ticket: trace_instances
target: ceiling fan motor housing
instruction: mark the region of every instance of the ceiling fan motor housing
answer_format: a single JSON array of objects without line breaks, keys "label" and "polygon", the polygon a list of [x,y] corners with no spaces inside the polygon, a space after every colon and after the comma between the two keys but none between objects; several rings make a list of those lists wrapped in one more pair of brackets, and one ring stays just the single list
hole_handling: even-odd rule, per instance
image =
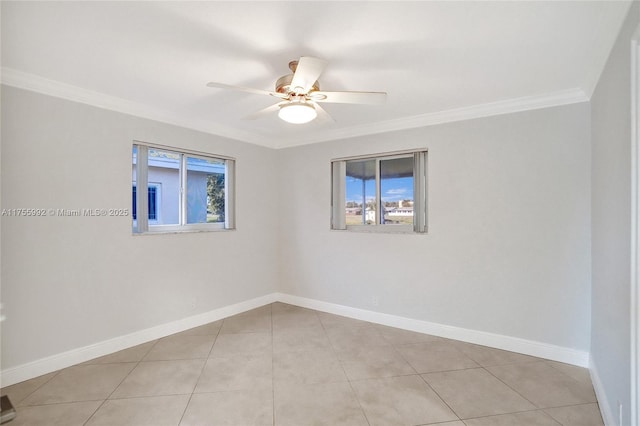
[{"label": "ceiling fan motor housing", "polygon": [[[295,91],[291,86],[291,82],[293,78],[294,74],[289,74],[279,78],[276,82],[275,88],[278,93],[288,94],[295,93]],[[319,90],[319,84],[317,80],[311,88],[307,93]]]}]

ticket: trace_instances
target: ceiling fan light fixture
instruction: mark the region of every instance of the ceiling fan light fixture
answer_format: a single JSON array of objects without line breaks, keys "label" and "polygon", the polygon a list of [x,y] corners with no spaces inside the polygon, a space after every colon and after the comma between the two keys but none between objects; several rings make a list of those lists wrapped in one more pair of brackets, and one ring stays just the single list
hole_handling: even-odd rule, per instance
[{"label": "ceiling fan light fixture", "polygon": [[378,92],[346,91],[321,92],[318,80],[327,65],[327,61],[318,58],[303,56],[298,60],[288,63],[292,73],[281,77],[276,82],[275,91],[270,91],[215,82],[211,82],[206,85],[215,88],[231,89],[251,93],[271,96],[279,99],[279,103],[266,107],[246,117],[247,120],[252,120],[277,112],[280,119],[293,124],[302,124],[307,123],[315,119],[320,115],[320,119],[324,122],[333,120],[327,112],[321,107],[321,103],[364,104],[382,104],[386,99],[386,92]]},{"label": "ceiling fan light fixture", "polygon": [[281,106],[278,114],[279,118],[289,123],[296,124],[302,124],[307,123],[313,120],[317,117],[317,112],[312,104],[303,102],[292,102]]}]

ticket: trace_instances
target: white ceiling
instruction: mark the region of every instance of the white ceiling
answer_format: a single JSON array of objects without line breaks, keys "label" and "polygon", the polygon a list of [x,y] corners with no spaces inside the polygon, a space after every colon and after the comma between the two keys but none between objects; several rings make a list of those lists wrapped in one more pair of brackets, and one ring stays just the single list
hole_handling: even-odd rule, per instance
[{"label": "white ceiling", "polygon": [[[11,85],[156,119],[275,148],[529,108],[589,99],[631,2],[604,1],[494,2],[473,1],[453,2],[306,2],[1,2],[2,82]],[[277,101],[272,97],[205,87],[209,81],[273,90],[275,79],[288,73],[287,62],[302,56],[316,56],[330,61],[319,81],[323,90],[388,91],[388,101],[384,106],[323,104],[336,123],[286,124],[275,116],[252,121],[242,118]]]}]

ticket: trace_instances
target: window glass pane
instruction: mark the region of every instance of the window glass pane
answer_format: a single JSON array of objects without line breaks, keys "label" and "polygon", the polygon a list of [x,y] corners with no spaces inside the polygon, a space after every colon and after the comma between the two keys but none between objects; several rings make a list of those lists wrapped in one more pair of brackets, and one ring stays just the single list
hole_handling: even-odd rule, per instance
[{"label": "window glass pane", "polygon": [[413,157],[406,157],[384,160],[380,159],[380,189],[381,209],[384,213],[381,219],[381,223],[386,224],[413,224],[414,194],[414,181],[413,172],[414,162]]},{"label": "window glass pane", "polygon": [[[156,186],[150,186],[148,189],[148,217],[149,221],[157,221],[157,209],[159,188]],[[132,188],[132,212],[133,220],[137,220],[137,186],[134,185]]]},{"label": "window glass pane", "polygon": [[[180,188],[180,154],[168,151],[159,150],[150,148],[148,151],[148,170],[149,192],[149,219],[154,221],[153,225],[170,224],[179,224]],[[156,218],[152,220],[152,212]]]},{"label": "window glass pane", "polygon": [[206,159],[194,157],[187,157],[187,223],[225,223],[225,186],[226,168],[224,160],[212,159]]},{"label": "window glass pane", "polygon": [[133,186],[132,189],[132,196],[133,194],[132,201],[132,212],[133,220],[136,220],[137,216],[137,201],[136,199],[137,195],[137,191],[136,186]]},{"label": "window glass pane", "polygon": [[158,215],[157,216],[158,193],[158,187],[152,186],[148,186],[148,217],[149,221],[157,221]]},{"label": "window glass pane", "polygon": [[345,221],[347,225],[375,224],[376,220],[375,214],[376,208],[375,160],[355,160],[346,162]]}]

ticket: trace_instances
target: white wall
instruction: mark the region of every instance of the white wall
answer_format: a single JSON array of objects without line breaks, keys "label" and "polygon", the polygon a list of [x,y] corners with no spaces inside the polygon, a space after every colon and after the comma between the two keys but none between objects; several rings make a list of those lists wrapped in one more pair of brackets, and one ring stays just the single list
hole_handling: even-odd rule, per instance
[{"label": "white wall", "polygon": [[[2,208],[131,208],[131,154],[133,139],[237,158],[237,231],[140,236],[131,235],[131,217],[2,217],[2,301],[7,319],[2,325],[2,370],[50,356],[271,293],[277,285],[277,254],[274,248],[277,238],[277,205],[273,202],[276,182],[276,154],[273,150],[3,86],[2,91]],[[260,207],[260,218],[254,213]]]},{"label": "white wall", "polygon": [[630,309],[630,294],[631,174],[630,53],[632,35],[640,23],[640,5],[634,1],[591,100],[592,114],[592,265],[592,303],[591,360],[596,378],[600,383],[602,391],[598,396],[605,418],[613,424],[619,423],[618,402],[622,404],[622,425],[630,425]]},{"label": "white wall", "polygon": [[[590,315],[590,194],[589,105],[579,104],[275,151],[8,87],[2,87],[2,208],[130,208],[131,144],[135,139],[237,158],[237,232],[132,236],[130,218],[60,217],[2,219],[2,298],[8,319],[2,326],[2,370],[278,291],[292,295],[421,320],[588,351]],[[429,235],[380,235],[329,231],[330,165],[331,158],[412,148],[429,148]]]},{"label": "white wall", "polygon": [[[290,148],[279,152],[279,184],[281,211],[280,221],[281,291],[297,296],[421,320],[531,340],[587,352],[590,344],[590,165],[589,104],[571,105],[346,140]],[[330,210],[330,159],[338,157],[378,153],[412,148],[429,148],[428,171],[429,233],[425,235],[376,234],[329,230]]]}]

